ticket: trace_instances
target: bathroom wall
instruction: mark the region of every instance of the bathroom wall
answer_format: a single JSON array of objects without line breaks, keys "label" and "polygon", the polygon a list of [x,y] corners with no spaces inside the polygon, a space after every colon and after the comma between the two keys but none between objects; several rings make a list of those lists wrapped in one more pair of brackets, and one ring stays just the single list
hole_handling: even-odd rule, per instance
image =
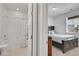
[{"label": "bathroom wall", "polygon": [[53,18],[53,22],[51,23],[54,23],[56,33],[66,33],[66,17],[75,16],[75,15],[79,15],[79,9],[75,9],[77,10],[72,10],[66,13],[59,15],[58,15],[54,17],[51,18]]},{"label": "bathroom wall", "polygon": [[[8,10],[8,31],[7,29],[8,35],[8,44],[9,44],[8,48],[16,48],[25,47],[26,45],[26,48],[28,44],[27,39],[27,24],[28,26],[27,21],[28,23],[27,18],[27,14],[22,12],[16,11],[12,11]],[[25,26],[26,26],[26,27],[25,28]],[[26,37],[26,38],[25,39],[25,37]]]},{"label": "bathroom wall", "polygon": [[6,33],[7,29],[5,28],[7,28],[6,24],[7,26],[7,20],[6,22],[7,18],[6,16],[7,14],[7,10],[2,3],[1,5],[0,3],[0,44],[1,44],[5,43],[4,38],[5,40],[4,35],[6,35]]},{"label": "bathroom wall", "polygon": [[[27,13],[25,13],[18,11],[14,10],[16,11],[12,11],[6,8],[4,4],[0,4],[0,44],[6,44],[4,43],[8,44],[8,48],[13,48],[24,47],[28,45],[27,40],[27,30],[28,22],[27,17]],[[18,36],[16,38],[13,36]],[[18,34],[17,35],[17,33],[18,33]],[[20,34],[21,34],[21,35],[20,36]],[[5,36],[6,36],[6,37],[5,38]]]}]

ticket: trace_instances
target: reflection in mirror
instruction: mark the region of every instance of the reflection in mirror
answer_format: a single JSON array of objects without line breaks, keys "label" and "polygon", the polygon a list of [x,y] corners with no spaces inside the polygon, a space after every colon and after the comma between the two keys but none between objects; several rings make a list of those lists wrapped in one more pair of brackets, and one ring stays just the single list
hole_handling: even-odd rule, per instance
[{"label": "reflection in mirror", "polygon": [[66,29],[67,27],[66,32],[79,32],[79,15],[76,16],[70,17],[69,16],[66,20],[66,26],[67,24]]}]

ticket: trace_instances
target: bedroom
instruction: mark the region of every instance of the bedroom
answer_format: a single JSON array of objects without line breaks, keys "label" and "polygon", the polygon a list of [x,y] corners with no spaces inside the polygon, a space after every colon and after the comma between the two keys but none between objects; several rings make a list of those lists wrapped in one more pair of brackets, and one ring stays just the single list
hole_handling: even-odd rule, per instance
[{"label": "bedroom", "polygon": [[78,56],[79,54],[78,52],[79,48],[78,40],[79,34],[79,25],[78,27],[79,23],[78,21],[79,17],[79,3],[50,3],[52,4],[48,4],[48,34],[49,32],[48,36],[52,38],[52,55],[55,56],[70,56],[68,55],[73,56],[71,55],[75,56],[73,55]]}]

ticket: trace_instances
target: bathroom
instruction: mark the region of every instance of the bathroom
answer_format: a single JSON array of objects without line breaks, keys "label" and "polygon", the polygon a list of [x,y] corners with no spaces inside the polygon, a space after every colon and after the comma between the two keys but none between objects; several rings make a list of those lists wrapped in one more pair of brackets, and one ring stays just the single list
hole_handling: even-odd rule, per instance
[{"label": "bathroom", "polygon": [[[52,37],[52,41],[54,41],[52,42],[52,51],[53,51],[52,55],[54,55],[54,56],[78,56],[79,55],[79,51],[78,51],[79,50],[79,44],[78,43],[79,43],[78,38],[79,38],[79,30],[78,30],[79,28],[78,25],[79,25],[79,16],[78,16],[79,15],[79,3],[51,3],[51,4],[48,4],[48,28],[49,28],[49,32],[50,33],[49,36],[51,36]],[[64,41],[65,42],[65,45],[68,45],[69,47],[66,47],[66,46],[64,47],[66,49],[67,48],[69,49],[67,52],[63,53],[62,50],[57,47],[57,46],[54,46],[54,45],[59,45],[59,46],[62,45],[63,43],[62,44],[58,44]],[[71,47],[72,45],[74,43],[74,44],[76,44],[76,46],[75,45],[73,45],[73,47]],[[64,41],[65,39],[67,40],[68,39],[68,41]],[[73,42],[73,43],[69,44],[70,42]],[[75,39],[75,41],[72,40],[72,39]],[[72,37],[72,38],[69,38],[69,37]],[[70,46],[71,48],[69,49]],[[72,30],[74,28],[74,30]],[[51,30],[50,27],[51,27]],[[67,39],[66,39],[67,36]],[[73,26],[73,25],[75,25]],[[69,41],[71,41],[69,42]],[[57,42],[59,42],[57,43]],[[56,42],[55,42],[56,41]],[[69,42],[69,43],[68,43]],[[75,43],[74,42],[75,42]],[[69,44],[69,45],[68,44]],[[70,45],[71,45],[71,46]],[[73,53],[74,52],[74,53]]]},{"label": "bathroom", "polygon": [[28,13],[29,13],[31,12],[27,10],[29,10],[28,5],[27,3],[0,3],[0,55],[7,56],[21,56],[19,55],[23,56],[21,55],[26,56],[31,55],[32,51],[31,49],[32,49],[31,43],[32,44],[31,38],[28,37],[31,36],[32,36],[32,27],[31,23],[32,25],[32,20],[29,18]]}]

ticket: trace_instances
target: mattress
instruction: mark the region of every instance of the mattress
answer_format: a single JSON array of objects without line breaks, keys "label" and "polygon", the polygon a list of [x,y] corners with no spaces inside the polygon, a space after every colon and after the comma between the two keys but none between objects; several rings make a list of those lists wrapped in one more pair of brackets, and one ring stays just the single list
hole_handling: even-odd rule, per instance
[{"label": "mattress", "polygon": [[52,36],[52,40],[58,42],[58,43],[62,43],[62,39],[64,41],[66,41],[74,39],[74,35],[61,34],[52,34],[54,35],[50,35]]}]

